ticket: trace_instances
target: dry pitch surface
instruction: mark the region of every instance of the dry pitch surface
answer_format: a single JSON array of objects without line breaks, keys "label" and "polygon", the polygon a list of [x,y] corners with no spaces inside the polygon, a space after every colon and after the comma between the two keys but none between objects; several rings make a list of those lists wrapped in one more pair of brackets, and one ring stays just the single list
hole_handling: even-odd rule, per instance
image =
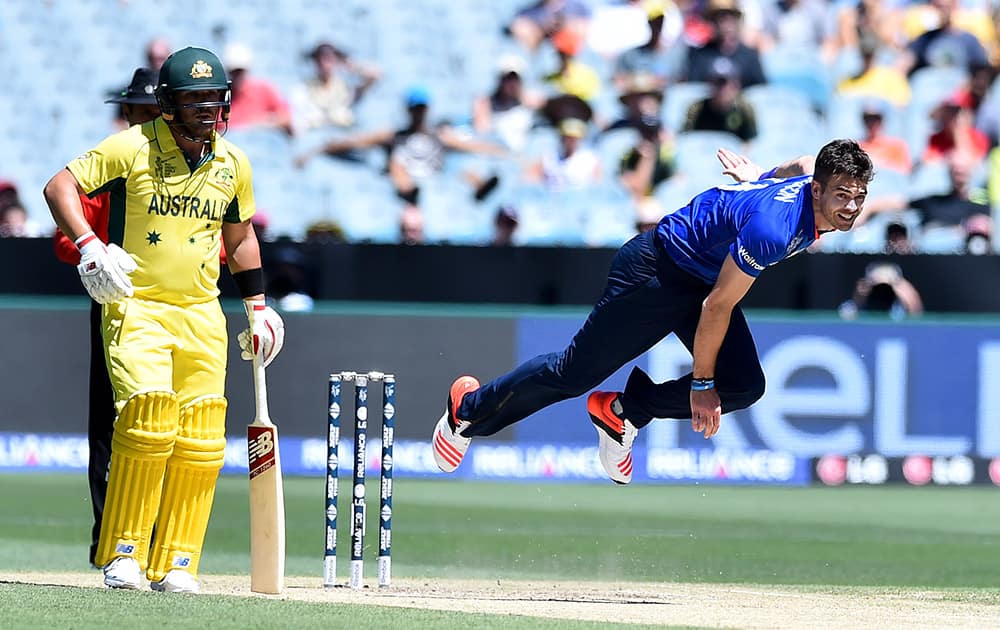
[{"label": "dry pitch surface", "polygon": [[[668,583],[615,583],[548,581],[493,582],[478,580],[397,579],[390,589],[367,588],[359,593],[343,587],[324,591],[317,578],[289,577],[285,600],[360,604],[497,614],[642,624],[659,624],[738,628],[979,628],[1000,627],[1000,599],[994,594],[971,594],[959,591],[904,589],[838,589],[819,591],[787,587]],[[0,573],[0,581],[33,584],[100,588],[98,573]],[[250,597],[268,597],[250,593],[248,576],[203,575],[203,593]]]}]

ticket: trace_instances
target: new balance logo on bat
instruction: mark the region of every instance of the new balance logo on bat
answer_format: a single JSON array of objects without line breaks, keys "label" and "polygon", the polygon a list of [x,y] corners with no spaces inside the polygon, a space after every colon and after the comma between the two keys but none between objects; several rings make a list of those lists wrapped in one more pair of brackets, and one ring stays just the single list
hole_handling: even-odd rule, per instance
[{"label": "new balance logo on bat", "polygon": [[252,479],[270,469],[275,463],[274,429],[270,427],[262,427],[248,426],[248,459],[249,477]]}]

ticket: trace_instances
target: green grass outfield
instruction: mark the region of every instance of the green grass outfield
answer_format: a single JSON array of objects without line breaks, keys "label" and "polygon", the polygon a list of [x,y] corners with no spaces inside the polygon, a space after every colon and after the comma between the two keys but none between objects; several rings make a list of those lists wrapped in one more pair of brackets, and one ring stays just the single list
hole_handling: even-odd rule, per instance
[{"label": "green grass outfield", "polygon": [[[1000,490],[993,488],[915,488],[909,487],[787,488],[639,485],[635,486],[471,483],[446,480],[396,479],[393,521],[393,577],[428,579],[484,578],[490,580],[579,580],[816,586],[953,588],[957,598],[976,593],[993,598],[1000,583]],[[6,509],[0,512],[0,571],[86,571],[91,516],[85,476],[77,475],[0,475]],[[178,618],[177,603],[191,598],[149,599],[149,594],[0,585],[0,618],[38,627],[94,627],[109,620],[102,614],[135,614],[130,597],[147,603],[142,609],[165,623]],[[220,482],[201,567],[203,575],[249,573],[246,478],[225,476]],[[320,578],[323,548],[323,479],[286,478],[287,574]],[[232,627],[341,627],[329,624],[334,605],[216,596],[199,598],[196,609],[185,603],[185,625],[197,625],[200,614],[212,628],[232,617],[226,610],[252,611],[260,625],[237,624]],[[361,606],[342,606],[336,616],[360,627],[492,627],[493,622],[510,628],[510,618]],[[347,497],[341,495],[340,569],[344,575],[349,547]],[[368,580],[374,579],[376,505],[369,505]],[[554,628],[583,627],[587,624],[521,618],[524,627]]]}]

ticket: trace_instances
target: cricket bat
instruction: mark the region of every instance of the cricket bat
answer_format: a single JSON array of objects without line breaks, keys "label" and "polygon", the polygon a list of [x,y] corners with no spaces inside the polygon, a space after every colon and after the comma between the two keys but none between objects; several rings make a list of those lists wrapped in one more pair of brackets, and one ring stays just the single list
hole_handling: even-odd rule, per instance
[{"label": "cricket bat", "polygon": [[284,587],[285,533],[283,488],[276,426],[271,422],[268,412],[265,373],[260,357],[255,353],[253,360],[256,418],[247,428],[250,518],[251,592],[274,594],[281,593]]}]

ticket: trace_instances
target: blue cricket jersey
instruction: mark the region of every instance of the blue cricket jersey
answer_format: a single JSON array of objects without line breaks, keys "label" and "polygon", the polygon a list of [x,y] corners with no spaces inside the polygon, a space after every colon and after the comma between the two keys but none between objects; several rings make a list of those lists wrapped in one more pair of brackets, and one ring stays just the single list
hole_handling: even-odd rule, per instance
[{"label": "blue cricket jersey", "polygon": [[804,175],[786,179],[770,178],[712,188],[694,197],[688,205],[662,218],[656,229],[660,245],[679,267],[710,284],[716,282],[725,258],[732,255],[740,270],[756,278],[763,269],[804,250],[817,239],[810,183],[813,176]]}]

